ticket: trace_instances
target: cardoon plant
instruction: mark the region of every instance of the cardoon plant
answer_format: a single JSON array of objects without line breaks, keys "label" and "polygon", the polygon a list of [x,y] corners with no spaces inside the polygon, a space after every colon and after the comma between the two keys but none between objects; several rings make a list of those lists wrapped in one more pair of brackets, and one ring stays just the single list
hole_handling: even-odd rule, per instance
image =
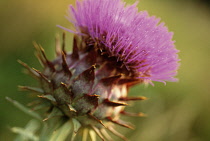
[{"label": "cardoon plant", "polygon": [[[76,28],[71,30],[60,26],[59,27],[74,34],[73,47],[73,52],[66,52],[65,48],[65,40],[61,46],[58,39],[56,43],[56,53],[57,57],[52,61],[48,60],[43,49],[40,45],[35,44],[36,51],[36,55],[43,67],[41,71],[28,67],[28,65],[20,61],[19,62],[27,69],[29,73],[39,81],[41,87],[37,88],[26,86],[20,86],[21,89],[33,91],[39,98],[34,104],[33,111],[28,111],[29,114],[42,121],[43,125],[40,131],[36,133],[35,124],[33,122],[24,129],[18,128],[13,128],[13,131],[20,134],[19,139],[26,139],[49,141],[80,140],[84,141],[89,140],[96,141],[96,134],[103,140],[112,140],[109,134],[112,133],[118,136],[124,140],[128,140],[124,136],[115,130],[115,126],[118,125],[129,128],[133,128],[130,124],[120,119],[121,115],[138,116],[144,115],[140,113],[131,113],[124,110],[125,106],[129,105],[129,101],[142,100],[147,99],[144,97],[129,97],[128,92],[129,88],[137,84],[144,84],[148,83],[153,85],[152,81],[158,81],[162,82],[169,81],[176,81],[175,77],[179,61],[176,49],[172,40],[173,33],[168,31],[167,27],[163,23],[159,23],[160,20],[153,16],[151,18],[146,11],[138,12],[137,3],[128,6],[121,0],[85,0],[81,1],[77,0],[75,7],[70,6],[68,13],[68,19]],[[12,102],[27,112],[27,109],[18,103],[14,101]],[[43,109],[38,114],[34,111],[39,109]]]}]

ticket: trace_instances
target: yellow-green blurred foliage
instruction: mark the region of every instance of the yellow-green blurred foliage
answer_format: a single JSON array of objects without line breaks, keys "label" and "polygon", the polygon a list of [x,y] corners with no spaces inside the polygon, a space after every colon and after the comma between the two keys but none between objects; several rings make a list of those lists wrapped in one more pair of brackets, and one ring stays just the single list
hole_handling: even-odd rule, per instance
[{"label": "yellow-green blurred foliage", "polygon": [[[210,75],[209,71],[210,67],[210,8],[195,0],[185,0],[181,1],[167,0],[141,0],[139,4],[140,10],[147,10],[150,14],[161,18],[169,28],[169,30],[174,32],[174,38],[177,47],[180,51],[181,64],[178,75],[180,81],[176,83],[169,83],[165,86],[161,83],[155,83],[155,87],[150,86],[146,88],[143,86],[136,86],[131,90],[130,95],[143,95],[150,98],[148,100],[134,104],[134,108],[128,107],[128,110],[136,112],[142,111],[148,115],[146,118],[125,118],[132,122],[136,127],[136,131],[131,131],[123,129],[121,131],[129,137],[133,141],[210,141],[210,87],[209,83]],[[62,30],[56,27],[57,24],[67,27],[72,27],[64,17],[68,6],[74,0],[63,0],[59,1],[55,0],[17,0],[1,0],[0,3],[0,91],[0,140],[5,141],[11,141],[15,136],[9,129],[14,126],[18,126],[23,127],[26,123],[31,118],[17,109],[11,104],[5,100],[6,95],[24,104],[33,100],[27,92],[21,92],[17,90],[17,85],[37,85],[32,78],[23,74],[21,66],[15,61],[19,58],[33,67],[40,68],[38,62],[33,55],[34,50],[31,42],[35,41],[42,45],[45,49],[49,58],[52,59],[54,50],[54,38],[56,34],[61,34]],[[67,33],[67,40],[68,50],[70,50],[72,33]],[[131,4],[135,0],[126,0]]]}]

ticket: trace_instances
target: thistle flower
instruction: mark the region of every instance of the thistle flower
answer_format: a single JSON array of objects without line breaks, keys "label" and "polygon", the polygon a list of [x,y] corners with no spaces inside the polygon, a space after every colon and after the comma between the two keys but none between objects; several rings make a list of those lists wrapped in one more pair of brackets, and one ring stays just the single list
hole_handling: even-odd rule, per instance
[{"label": "thistle flower", "polygon": [[[178,57],[176,53],[179,51],[175,49],[172,39],[173,33],[168,31],[167,27],[164,26],[164,23],[158,24],[160,20],[153,16],[149,17],[148,13],[145,11],[138,12],[138,10],[136,7],[137,3],[130,6],[125,6],[126,3],[119,0],[100,0],[96,1],[92,0],[87,0],[82,2],[77,1],[77,8],[70,6],[69,13],[69,21],[73,23],[77,29],[75,33],[82,35],[87,37],[95,43],[100,44],[99,48],[111,57],[115,57],[117,62],[121,62],[122,65],[129,71],[131,76],[140,79],[156,81],[177,81],[174,77],[176,74]],[[73,32],[71,31],[67,29],[67,31]]]},{"label": "thistle flower", "polygon": [[[40,108],[47,107],[47,111],[43,118],[46,126],[42,133],[46,136],[40,136],[38,140],[54,140],[60,136],[59,141],[71,138],[72,141],[79,137],[75,135],[83,132],[83,141],[88,140],[88,132],[91,139],[95,141],[95,133],[103,140],[112,140],[106,130],[108,130],[125,140],[127,139],[113,128],[117,125],[129,128],[133,128],[129,123],[125,122],[120,119],[120,115],[142,116],[141,112],[137,114],[127,112],[123,109],[130,101],[147,99],[144,97],[128,97],[127,94],[130,87],[136,84],[157,81],[176,81],[175,76],[179,61],[172,37],[173,33],[169,32],[163,23],[158,24],[160,20],[154,17],[150,17],[146,11],[140,13],[136,7],[137,3],[127,7],[121,0],[86,0],[76,2],[76,8],[70,5],[68,20],[75,25],[75,31],[59,26],[66,30],[74,33],[73,52],[69,53],[65,51],[65,41],[60,48],[59,40],[56,43],[56,59],[52,61],[48,60],[43,49],[39,45],[35,44],[37,50],[36,54],[44,69],[40,71],[32,69],[22,62],[20,62],[33,76],[39,80],[41,88],[34,88],[26,86],[21,86],[22,89],[29,90],[39,93],[40,101],[37,106]],[[56,132],[50,132],[52,129]],[[38,109],[35,105],[34,109]],[[64,34],[63,39],[66,39]]]}]

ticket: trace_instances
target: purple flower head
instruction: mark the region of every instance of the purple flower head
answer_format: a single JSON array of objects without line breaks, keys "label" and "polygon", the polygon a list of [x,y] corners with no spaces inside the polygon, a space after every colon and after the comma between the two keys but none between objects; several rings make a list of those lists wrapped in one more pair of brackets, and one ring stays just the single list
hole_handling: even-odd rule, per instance
[{"label": "purple flower head", "polygon": [[[81,1],[81,2],[77,0],[76,4],[76,8],[70,6],[68,19],[75,25],[76,29],[76,34],[83,36],[87,36],[91,38],[96,42],[103,45],[102,50],[105,50],[110,56],[114,56],[119,61],[126,67],[128,71],[131,71],[134,77],[148,81],[162,81],[160,82],[169,81],[176,81],[175,75],[179,65],[178,64],[179,59],[177,54],[178,50],[176,49],[172,40],[173,33],[168,31],[167,27],[164,26],[164,23],[159,23],[160,19],[153,16],[149,16],[146,11],[142,11],[138,12],[137,1],[135,4],[126,6],[125,2],[118,0],[85,0]],[[67,29],[68,31],[73,32],[73,31]]]},{"label": "purple flower head", "polygon": [[[135,129],[132,125],[122,120],[120,115],[143,117],[144,113],[133,113],[127,112],[126,107],[130,101],[139,101],[147,99],[143,96],[132,97],[128,96],[129,88],[140,83],[148,83],[152,84],[152,81],[176,81],[175,76],[179,61],[176,49],[172,40],[173,33],[169,32],[163,23],[159,23],[159,19],[149,16],[147,12],[138,12],[137,3],[128,6],[121,0],[85,0],[81,1],[77,0],[76,8],[70,6],[68,19],[75,25],[76,31],[71,30],[60,26],[61,28],[74,33],[74,37],[72,47],[72,52],[66,52],[65,45],[65,34],[63,34],[63,41],[61,46],[58,36],[56,39],[56,58],[52,61],[47,59],[44,49],[39,44],[34,44],[36,51],[35,53],[43,68],[41,71],[31,68],[26,63],[19,61],[28,71],[26,72],[39,80],[40,87],[23,86],[19,87],[24,90],[29,90],[39,97],[34,104],[33,109],[41,109],[42,116],[35,112],[31,113],[31,109],[28,113],[41,121],[44,116],[43,125],[40,134],[37,138],[39,140],[54,140],[55,137],[62,137],[61,141],[71,139],[72,141],[81,140],[86,141],[91,139],[93,141],[97,140],[96,134],[103,140],[113,140],[107,131],[117,136],[126,141],[128,139],[117,131],[114,126],[118,125],[128,128]],[[69,134],[64,135],[63,129]],[[44,127],[52,127],[47,129]],[[41,136],[47,134],[46,136]]]}]

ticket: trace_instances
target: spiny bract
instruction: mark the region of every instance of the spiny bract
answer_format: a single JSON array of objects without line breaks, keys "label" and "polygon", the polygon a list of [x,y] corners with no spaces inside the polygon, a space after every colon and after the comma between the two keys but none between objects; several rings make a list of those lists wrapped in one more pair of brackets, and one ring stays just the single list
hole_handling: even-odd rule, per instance
[{"label": "spiny bract", "polygon": [[128,101],[147,99],[144,97],[127,97],[128,90],[132,85],[143,82],[143,80],[134,78],[129,76],[129,72],[125,68],[121,67],[121,63],[117,62],[115,58],[106,56],[108,55],[103,53],[100,49],[96,47],[98,44],[93,45],[84,38],[78,40],[76,36],[74,38],[73,53],[67,53],[64,48],[61,50],[58,44],[56,50],[57,58],[51,62],[47,59],[43,49],[39,45],[35,44],[37,50],[36,54],[44,69],[42,72],[29,67],[23,62],[19,61],[34,77],[39,79],[41,88],[36,88],[25,86],[21,86],[20,89],[29,90],[39,93],[39,97],[44,99],[44,101],[40,101],[37,106],[43,105],[46,109],[46,102],[49,103],[46,117],[42,120],[51,120],[51,118],[56,117],[66,118],[66,122],[73,119],[73,124],[77,123],[79,125],[81,132],[87,132],[83,129],[89,129],[91,135],[93,129],[98,134],[100,138],[104,140],[104,136],[107,140],[111,140],[105,129],[107,129],[118,136],[125,140],[127,139],[114,129],[114,123],[132,129],[132,125],[119,119],[120,114],[132,116],[143,116],[143,113],[139,113],[135,114],[124,111],[124,107],[126,106]]}]

